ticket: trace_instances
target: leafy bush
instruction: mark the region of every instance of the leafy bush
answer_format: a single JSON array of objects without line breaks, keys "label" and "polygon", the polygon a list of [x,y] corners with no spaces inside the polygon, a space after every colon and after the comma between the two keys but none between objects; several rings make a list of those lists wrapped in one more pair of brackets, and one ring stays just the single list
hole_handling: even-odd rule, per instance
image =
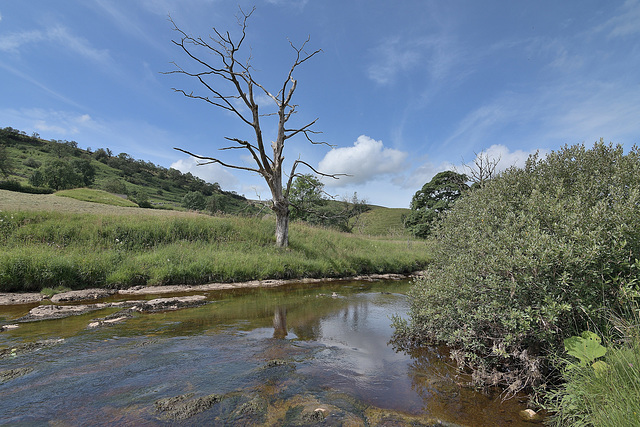
[{"label": "leafy bush", "polygon": [[561,348],[565,338],[587,329],[589,325],[606,323],[603,307],[615,307],[637,291],[637,269],[640,256],[640,151],[635,146],[625,155],[622,146],[605,145],[602,140],[589,150],[582,145],[566,146],[542,159],[532,155],[523,169],[511,168],[483,187],[460,198],[434,229],[433,251],[437,259],[413,288],[409,322],[396,319],[396,339],[402,344],[432,342],[443,342],[454,348],[453,355],[459,365],[473,368],[475,383],[510,385],[512,391],[542,382],[552,350]]},{"label": "leafy bush", "polygon": [[9,180],[5,181],[0,181],[0,189],[25,193],[36,194],[49,194],[53,193],[53,190],[49,188],[38,187],[34,187],[29,185],[25,185],[15,180]]},{"label": "leafy bush", "polygon": [[201,192],[197,191],[190,191],[183,197],[182,202],[183,207],[192,210],[204,210],[207,206],[207,202],[204,196]]},{"label": "leafy bush", "polygon": [[48,187],[55,190],[59,190],[80,187],[84,185],[91,185],[95,176],[95,170],[87,160],[75,159],[71,162],[60,159],[53,159],[35,171],[29,179],[30,184],[39,187]]},{"label": "leafy bush", "polygon": [[28,167],[36,169],[40,167],[42,163],[36,160],[31,157],[30,157],[23,161],[23,164]]},{"label": "leafy bush", "polygon": [[110,193],[117,194],[127,195],[128,191],[125,183],[121,179],[113,178],[104,183],[102,186],[102,189]]}]

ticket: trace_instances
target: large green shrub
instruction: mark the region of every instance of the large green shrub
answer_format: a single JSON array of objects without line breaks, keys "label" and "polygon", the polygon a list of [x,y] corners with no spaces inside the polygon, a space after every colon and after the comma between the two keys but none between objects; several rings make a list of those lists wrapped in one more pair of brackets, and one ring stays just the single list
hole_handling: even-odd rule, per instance
[{"label": "large green shrub", "polygon": [[621,300],[637,293],[636,267],[640,252],[640,150],[634,146],[626,155],[621,146],[606,145],[601,141],[590,150],[581,145],[565,147],[543,159],[533,155],[522,169],[512,168],[483,187],[460,198],[433,231],[435,261],[413,288],[409,322],[396,320],[396,337],[400,343],[444,342],[454,349],[452,354],[460,365],[473,368],[475,382],[483,384],[508,384],[515,390],[542,382],[550,351],[562,348],[563,339],[604,320],[604,308],[614,308]]}]

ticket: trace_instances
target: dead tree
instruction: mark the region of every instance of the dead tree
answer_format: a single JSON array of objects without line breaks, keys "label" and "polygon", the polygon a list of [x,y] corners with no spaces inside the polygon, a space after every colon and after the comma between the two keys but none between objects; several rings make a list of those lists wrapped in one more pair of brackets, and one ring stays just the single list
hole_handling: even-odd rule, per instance
[{"label": "dead tree", "polygon": [[475,186],[479,186],[481,188],[489,181],[495,177],[497,166],[501,159],[501,157],[491,158],[488,153],[482,151],[479,153],[474,152],[475,158],[473,164],[469,165],[463,162],[463,165],[468,171],[467,175]]},{"label": "dead tree", "polygon": [[[294,60],[282,85],[276,93],[271,92],[253,78],[250,54],[244,61],[239,57],[246,37],[247,22],[255,8],[246,14],[241,8],[237,19],[242,33],[235,39],[228,32],[221,32],[213,27],[214,34],[207,39],[191,36],[182,30],[170,19],[175,31],[180,34],[179,40],[172,40],[195,64],[197,71],[189,71],[174,63],[176,70],[164,74],[181,74],[196,80],[203,86],[206,96],[174,88],[173,90],[189,98],[203,101],[213,106],[232,113],[245,124],[253,129],[253,141],[232,137],[225,137],[232,145],[219,148],[223,150],[246,149],[255,163],[255,168],[227,163],[219,158],[200,155],[181,148],[176,149],[200,160],[200,165],[216,163],[228,168],[253,172],[263,176],[271,192],[271,207],[276,217],[276,247],[288,247],[289,209],[289,193],[293,179],[297,176],[296,169],[301,163],[320,175],[335,178],[342,174],[323,174],[299,158],[293,162],[288,178],[283,182],[284,147],[287,141],[294,137],[304,137],[309,143],[331,145],[312,139],[318,132],[311,129],[317,119],[298,127],[288,127],[287,123],[296,112],[297,105],[292,102],[297,83],[293,76],[295,69],[322,51],[318,49],[308,54],[305,50],[309,38],[299,48],[290,42],[294,55]],[[264,140],[261,125],[261,118],[275,115],[278,121],[277,133],[270,145],[271,153]],[[275,113],[261,114],[255,97],[262,93],[272,100],[278,109]]]}]

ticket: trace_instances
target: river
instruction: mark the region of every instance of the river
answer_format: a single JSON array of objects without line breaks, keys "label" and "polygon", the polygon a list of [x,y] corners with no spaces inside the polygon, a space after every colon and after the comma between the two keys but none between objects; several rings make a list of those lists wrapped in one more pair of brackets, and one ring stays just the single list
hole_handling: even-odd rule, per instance
[{"label": "river", "polygon": [[[113,308],[63,319],[21,323],[19,328],[0,333],[0,347],[6,355],[0,359],[0,372],[16,373],[0,380],[0,423],[14,425],[129,425],[133,426],[180,425],[379,425],[432,425],[438,422],[472,426],[525,426],[518,413],[525,408],[523,396],[502,402],[499,395],[486,395],[462,386],[464,379],[458,376],[444,348],[429,347],[408,354],[391,346],[391,315],[407,316],[409,281],[344,282],[265,289],[207,292],[208,304],[195,308],[139,315],[114,325],[88,328],[92,320],[116,312]],[[6,323],[25,314],[32,306],[0,307],[0,321]],[[28,343],[37,343],[27,351]]]}]

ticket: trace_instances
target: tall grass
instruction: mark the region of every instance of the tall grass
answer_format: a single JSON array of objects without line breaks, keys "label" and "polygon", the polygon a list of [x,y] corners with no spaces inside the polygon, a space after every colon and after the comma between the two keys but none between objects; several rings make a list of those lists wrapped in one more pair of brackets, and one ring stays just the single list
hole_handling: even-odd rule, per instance
[{"label": "tall grass", "polygon": [[548,419],[549,423],[556,426],[640,426],[640,315],[637,306],[632,309],[626,310],[623,317],[615,317],[612,322],[617,333],[623,332],[621,336],[610,335],[607,352],[603,359],[606,369],[594,369],[592,365],[563,370],[563,382],[561,388],[547,395],[547,409],[554,414]]},{"label": "tall grass", "polygon": [[99,215],[52,212],[4,212],[0,213],[0,291],[34,291],[61,286],[77,289],[92,287],[127,287],[137,285],[191,284],[266,279],[321,277],[336,277],[372,273],[406,273],[423,268],[430,259],[426,245],[415,243],[409,248],[406,243],[371,239],[298,224],[291,225],[290,247],[284,250],[274,247],[274,222],[255,218],[192,216]]}]

